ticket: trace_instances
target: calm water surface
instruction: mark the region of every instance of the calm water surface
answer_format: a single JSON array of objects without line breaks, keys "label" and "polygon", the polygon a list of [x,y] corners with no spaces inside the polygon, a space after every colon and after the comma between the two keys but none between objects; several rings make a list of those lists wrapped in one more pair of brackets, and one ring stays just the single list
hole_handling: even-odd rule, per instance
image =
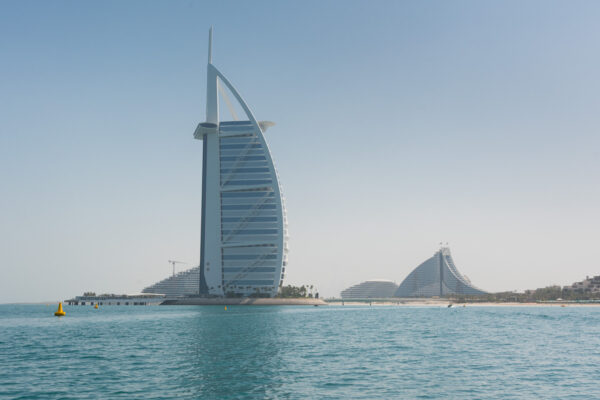
[{"label": "calm water surface", "polygon": [[67,306],[65,318],[53,317],[56,306],[25,306],[1,305],[0,310],[0,399],[190,399],[279,398],[302,399],[377,398],[524,399],[600,399],[600,307],[458,307],[449,309],[441,307],[253,307],[233,306],[226,311],[221,307],[111,307]]}]

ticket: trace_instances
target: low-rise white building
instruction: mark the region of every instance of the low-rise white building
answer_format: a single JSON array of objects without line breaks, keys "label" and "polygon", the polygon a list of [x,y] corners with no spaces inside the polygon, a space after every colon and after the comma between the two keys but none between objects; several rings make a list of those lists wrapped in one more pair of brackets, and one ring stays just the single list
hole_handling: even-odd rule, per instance
[{"label": "low-rise white building", "polygon": [[381,298],[388,298],[393,297],[394,293],[398,289],[398,285],[394,282],[389,280],[370,280],[352,286],[341,292],[341,299],[358,299]]}]

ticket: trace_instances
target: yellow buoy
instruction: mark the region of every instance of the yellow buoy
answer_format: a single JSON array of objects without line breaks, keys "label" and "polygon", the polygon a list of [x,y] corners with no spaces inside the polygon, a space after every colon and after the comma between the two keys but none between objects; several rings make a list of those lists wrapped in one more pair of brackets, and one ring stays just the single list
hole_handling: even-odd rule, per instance
[{"label": "yellow buoy", "polygon": [[94,307],[96,309],[98,309],[98,304],[96,303]]},{"label": "yellow buoy", "polygon": [[226,307],[225,305],[224,310],[227,310],[227,306]]},{"label": "yellow buoy", "polygon": [[59,302],[58,310],[53,314],[56,316],[65,316],[66,314],[63,310],[62,306],[62,302]]}]

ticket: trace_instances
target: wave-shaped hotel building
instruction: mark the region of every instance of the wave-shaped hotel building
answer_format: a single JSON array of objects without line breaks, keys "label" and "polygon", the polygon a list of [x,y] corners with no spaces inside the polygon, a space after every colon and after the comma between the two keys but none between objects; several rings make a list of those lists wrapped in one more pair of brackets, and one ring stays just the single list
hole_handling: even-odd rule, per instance
[{"label": "wave-shaped hotel building", "polygon": [[473,285],[466,276],[461,274],[456,267],[448,247],[442,247],[439,251],[418,266],[397,286],[392,281],[367,281],[350,287],[341,292],[341,298],[348,299],[389,298],[394,297],[404,298],[417,297],[437,297],[482,295],[488,293]]},{"label": "wave-shaped hotel building", "polygon": [[422,263],[409,274],[400,285],[393,297],[431,297],[436,296],[443,297],[451,295],[479,295],[486,294],[486,292],[474,286],[467,277],[461,274],[456,267],[450,253],[450,248],[443,247],[433,255],[433,256]]}]

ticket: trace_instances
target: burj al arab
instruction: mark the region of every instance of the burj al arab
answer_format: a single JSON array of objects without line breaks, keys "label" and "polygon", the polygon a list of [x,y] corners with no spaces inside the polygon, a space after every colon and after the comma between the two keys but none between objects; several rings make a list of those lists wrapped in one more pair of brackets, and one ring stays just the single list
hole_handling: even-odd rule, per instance
[{"label": "burj al arab", "polygon": [[[274,123],[257,120],[247,103],[232,84],[212,62],[212,27],[209,36],[207,75],[206,120],[198,125],[194,133],[194,138],[202,141],[202,202],[199,292],[200,296],[250,296],[271,297],[276,295],[284,277],[287,260],[287,225],[285,207],[278,175],[263,132]],[[220,120],[219,96],[227,96],[226,88],[243,111],[243,119]],[[227,105],[231,101],[225,98]]]}]

